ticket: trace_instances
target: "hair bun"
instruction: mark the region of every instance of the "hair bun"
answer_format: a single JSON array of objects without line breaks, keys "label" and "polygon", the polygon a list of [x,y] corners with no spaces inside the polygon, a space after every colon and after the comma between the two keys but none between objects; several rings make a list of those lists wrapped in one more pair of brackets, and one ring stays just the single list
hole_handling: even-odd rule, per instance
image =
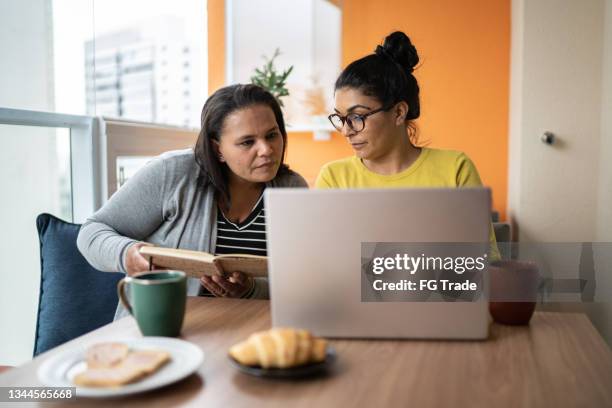
[{"label": "hair bun", "polygon": [[378,55],[387,57],[400,65],[410,73],[414,72],[414,67],[418,64],[419,58],[416,49],[406,34],[400,31],[397,31],[390,34],[386,37],[382,46],[377,46],[375,53]]}]

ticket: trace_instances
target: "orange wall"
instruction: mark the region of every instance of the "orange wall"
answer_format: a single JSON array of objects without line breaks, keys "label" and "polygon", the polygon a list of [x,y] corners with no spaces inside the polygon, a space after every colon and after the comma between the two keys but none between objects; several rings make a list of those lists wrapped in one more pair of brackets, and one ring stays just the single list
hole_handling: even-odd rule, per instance
[{"label": "orange wall", "polygon": [[[342,66],[369,53],[393,30],[402,30],[410,36],[419,52],[422,64],[415,72],[421,88],[421,117],[417,122],[420,132],[420,140],[431,147],[458,149],[467,153],[476,164],[485,185],[492,187],[494,207],[505,220],[507,197],[507,180],[510,38],[510,0],[439,0],[432,2],[409,0],[344,0],[342,4]],[[299,172],[312,184],[322,164],[353,154],[342,136],[334,133],[330,141],[314,141],[309,133],[295,133],[289,135],[287,162],[294,169]],[[224,0],[208,0],[209,52],[209,94],[225,83]]]},{"label": "orange wall", "polygon": [[301,132],[299,133],[289,133],[286,161],[290,168],[301,174],[312,187],[320,169],[325,164],[335,159],[351,156],[354,152],[341,134],[333,132],[329,141],[314,141],[312,133],[308,132]]},{"label": "orange wall", "polygon": [[208,93],[211,94],[217,89],[225,85],[225,0],[208,0],[207,5],[208,41]]},{"label": "orange wall", "polygon": [[415,72],[421,91],[421,117],[417,122],[420,132],[420,140],[432,147],[457,149],[466,152],[476,164],[484,184],[492,187],[494,207],[505,220],[507,200],[508,132],[510,47],[510,0],[438,0],[434,2],[411,0],[347,0],[343,2],[342,24],[342,56],[343,66],[372,52],[377,44],[381,43],[386,35],[395,30],[401,30],[408,34],[419,53],[421,65]]}]

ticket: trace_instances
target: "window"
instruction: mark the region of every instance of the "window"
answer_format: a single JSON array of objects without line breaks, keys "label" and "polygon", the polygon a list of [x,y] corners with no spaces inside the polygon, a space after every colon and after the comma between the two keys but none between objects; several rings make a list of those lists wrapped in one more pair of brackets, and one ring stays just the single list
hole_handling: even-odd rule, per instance
[{"label": "window", "polygon": [[[291,96],[283,98],[285,118],[289,125],[287,129],[330,127],[326,117],[333,108],[333,84],[340,71],[341,11],[337,6],[326,0],[227,0],[226,5],[227,11],[227,36],[226,40],[227,66],[227,83],[248,83],[255,69],[264,64],[263,56],[271,57],[276,49],[280,49],[281,54],[275,61],[276,69],[283,70],[293,65],[293,70],[288,79],[287,86]],[[261,27],[275,27],[270,30],[262,30]]]},{"label": "window", "polygon": [[[54,42],[54,69],[49,71],[55,73],[55,104],[60,112],[83,114],[182,126],[184,116],[188,115],[190,127],[199,127],[199,112],[174,112],[169,115],[161,115],[160,108],[163,104],[182,106],[187,103],[202,107],[207,94],[206,0],[178,0],[170,2],[162,0],[106,0],[102,1],[64,0],[52,0]],[[161,92],[162,88],[179,87],[185,74],[190,77],[190,94]]]}]

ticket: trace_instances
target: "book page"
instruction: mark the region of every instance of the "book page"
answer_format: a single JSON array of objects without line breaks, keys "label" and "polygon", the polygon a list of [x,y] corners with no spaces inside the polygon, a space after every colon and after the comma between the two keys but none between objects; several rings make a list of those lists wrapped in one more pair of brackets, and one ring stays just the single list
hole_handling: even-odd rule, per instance
[{"label": "book page", "polygon": [[216,256],[205,252],[179,249],[148,246],[144,246],[140,248],[140,253],[148,260],[152,260],[153,265],[157,268],[170,269],[184,271],[189,277],[199,278],[205,275],[212,276],[224,273],[228,274],[235,271],[239,271],[253,277],[267,277],[267,257],[244,254],[228,254]]}]

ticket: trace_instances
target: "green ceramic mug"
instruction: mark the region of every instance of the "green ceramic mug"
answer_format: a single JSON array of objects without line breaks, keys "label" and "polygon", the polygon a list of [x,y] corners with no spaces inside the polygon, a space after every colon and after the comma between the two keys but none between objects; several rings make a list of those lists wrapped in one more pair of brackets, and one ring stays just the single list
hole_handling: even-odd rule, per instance
[{"label": "green ceramic mug", "polygon": [[[141,331],[144,336],[158,336],[177,337],[180,333],[184,318],[186,302],[186,275],[183,271],[163,270],[142,272],[124,278],[119,281],[117,290],[121,302],[134,317]],[[125,289],[126,284],[129,284],[129,301],[126,296]]]}]

